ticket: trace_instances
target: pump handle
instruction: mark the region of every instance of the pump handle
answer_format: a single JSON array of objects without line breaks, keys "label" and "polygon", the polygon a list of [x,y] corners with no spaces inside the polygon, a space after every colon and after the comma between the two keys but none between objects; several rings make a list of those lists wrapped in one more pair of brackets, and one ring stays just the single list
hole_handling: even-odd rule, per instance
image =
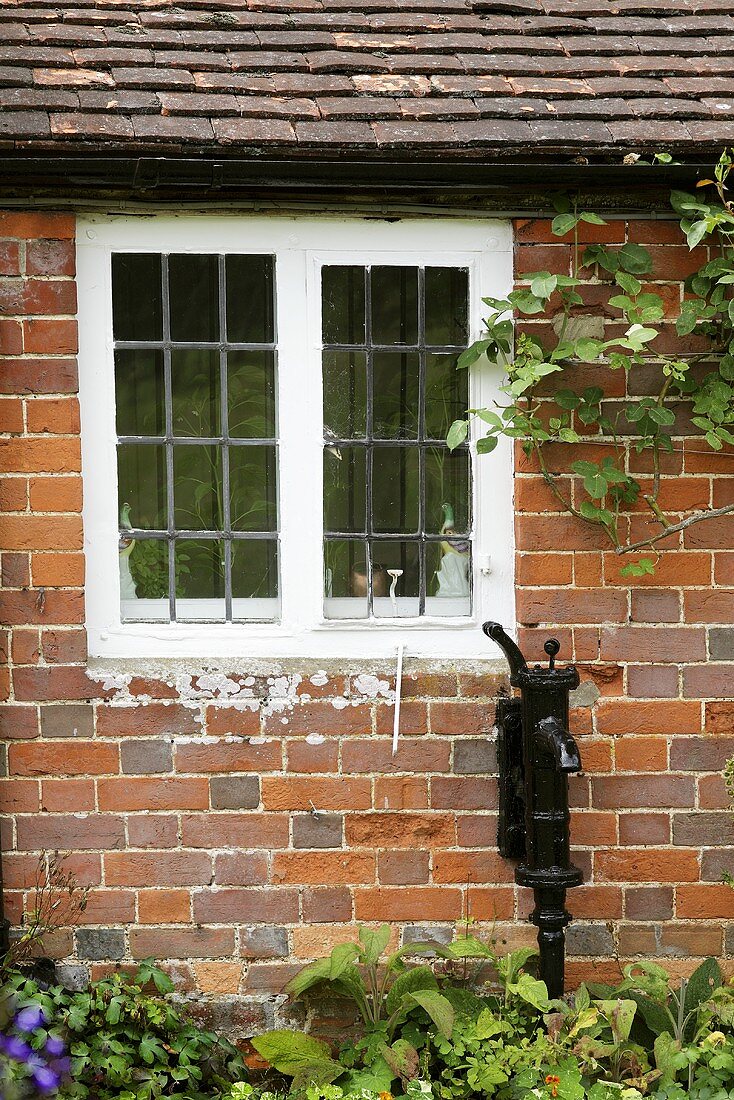
[{"label": "pump handle", "polygon": [[500,623],[489,621],[484,623],[482,629],[485,634],[503,649],[511,669],[511,674],[513,678],[523,671],[527,669],[527,662],[519,648],[506,632]]}]

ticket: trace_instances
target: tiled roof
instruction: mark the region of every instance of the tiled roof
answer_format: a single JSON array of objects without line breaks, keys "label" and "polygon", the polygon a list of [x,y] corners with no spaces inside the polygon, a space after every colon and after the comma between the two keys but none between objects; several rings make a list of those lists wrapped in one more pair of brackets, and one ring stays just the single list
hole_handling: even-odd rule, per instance
[{"label": "tiled roof", "polygon": [[30,151],[204,154],[217,156],[338,156],[346,151],[361,157],[476,157],[601,156],[618,162],[627,152],[653,149],[705,153],[734,139],[734,4],[726,0],[180,0],[74,0],[62,6],[31,0],[0,0],[0,149]]}]

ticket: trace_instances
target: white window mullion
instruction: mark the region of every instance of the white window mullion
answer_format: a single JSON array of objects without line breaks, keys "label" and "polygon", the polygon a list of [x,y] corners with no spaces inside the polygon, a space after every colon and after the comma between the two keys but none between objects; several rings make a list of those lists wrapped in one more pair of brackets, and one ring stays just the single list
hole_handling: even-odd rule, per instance
[{"label": "white window mullion", "polygon": [[320,618],[322,587],[322,485],[321,462],[322,410],[321,375],[316,332],[307,300],[307,286],[309,282],[308,255],[302,248],[279,252],[276,259],[278,378],[280,570],[283,626],[288,632],[302,633]]}]

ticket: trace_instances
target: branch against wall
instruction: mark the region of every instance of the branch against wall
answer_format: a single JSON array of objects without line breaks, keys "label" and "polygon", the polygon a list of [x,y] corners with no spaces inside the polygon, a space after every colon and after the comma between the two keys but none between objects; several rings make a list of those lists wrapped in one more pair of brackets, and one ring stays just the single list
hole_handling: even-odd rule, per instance
[{"label": "branch against wall", "polygon": [[[572,264],[568,275],[534,271],[505,299],[483,298],[491,311],[485,321],[486,331],[461,357],[457,366],[465,369],[485,354],[505,367],[507,404],[472,410],[452,424],[446,440],[452,449],[467,438],[472,420],[480,420],[484,433],[476,445],[479,455],[493,451],[502,435],[519,441],[566,512],[604,532],[618,556],[646,550],[655,556],[641,556],[622,567],[622,576],[639,577],[654,573],[659,542],[697,523],[734,512],[734,504],[694,511],[673,519],[660,505],[662,456],[673,452],[683,414],[691,419],[685,433],[696,432],[702,449],[717,451],[734,444],[734,201],[727,199],[727,180],[734,165],[734,150],[722,152],[713,180],[699,181],[696,194],[673,190],[670,201],[690,250],[706,244],[707,260],[685,282],[685,293],[676,322],[677,336],[701,342],[704,350],[662,355],[661,324],[666,316],[666,302],[643,283],[653,270],[653,258],[643,246],[630,242],[616,248],[603,244],[580,245],[580,227],[606,225],[598,214],[580,209],[572,196],[557,199],[552,234],[571,241]],[[657,365],[655,391],[612,405],[602,383],[579,390],[563,385],[565,374],[582,365],[598,366],[601,379],[607,371],[624,371],[628,377]],[[551,444],[599,446],[599,459],[571,461],[572,481],[561,482],[553,464]],[[551,320],[556,343],[545,348],[532,333],[515,326],[513,319],[539,316]],[[651,455],[652,480],[645,489],[630,473],[630,453]],[[651,526],[643,538],[632,539],[628,516],[643,507]],[[582,290],[595,283],[605,290],[595,315],[589,316]],[[603,314],[613,317],[619,330],[605,340]],[[559,376],[549,402],[546,378]],[[640,387],[627,385],[626,393],[640,392]]]}]

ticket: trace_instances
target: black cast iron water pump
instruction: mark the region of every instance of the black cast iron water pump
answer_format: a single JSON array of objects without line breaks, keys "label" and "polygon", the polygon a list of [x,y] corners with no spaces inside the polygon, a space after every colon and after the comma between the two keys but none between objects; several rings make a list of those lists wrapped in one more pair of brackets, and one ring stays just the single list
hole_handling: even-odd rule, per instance
[{"label": "black cast iron water pump", "polygon": [[521,860],[515,871],[516,883],[534,889],[535,906],[530,918],[539,928],[540,974],[552,998],[562,995],[564,987],[565,928],[571,918],[565,907],[566,889],[582,884],[582,872],[570,862],[568,774],[581,771],[580,753],[569,731],[569,693],[580,684],[576,667],[555,668],[555,659],[561,644],[552,638],[543,646],[550,659],[548,667],[529,667],[521,651],[499,623],[486,622],[482,631],[503,649],[511,669],[510,683],[521,690],[519,698],[504,698],[499,701],[497,718],[498,730],[499,802],[498,846],[502,857]]}]

